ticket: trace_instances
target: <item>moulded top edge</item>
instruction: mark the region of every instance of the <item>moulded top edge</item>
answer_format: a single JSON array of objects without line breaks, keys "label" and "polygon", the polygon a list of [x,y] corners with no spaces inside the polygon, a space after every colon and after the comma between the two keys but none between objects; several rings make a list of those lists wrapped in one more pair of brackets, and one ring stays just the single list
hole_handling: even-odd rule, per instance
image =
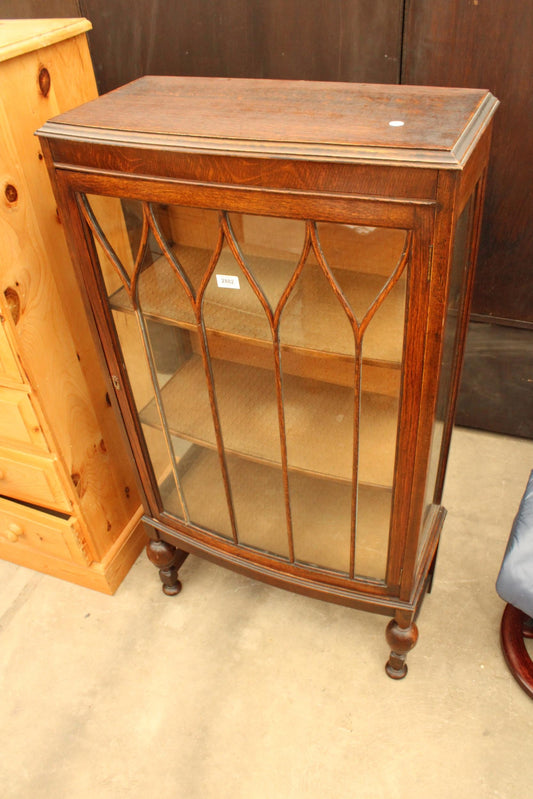
[{"label": "moulded top edge", "polygon": [[302,159],[403,164],[411,166],[461,168],[472,146],[488,123],[499,102],[487,91],[475,89],[450,89],[406,86],[242,79],[146,77],[55,118],[38,131],[41,136],[103,144],[195,152],[209,152]]},{"label": "moulded top edge", "polygon": [[323,145],[308,146],[277,142],[199,138],[195,137],[131,134],[125,135],[101,135],[102,131],[74,126],[57,125],[52,122],[46,124],[36,133],[44,138],[131,148],[164,151],[186,152],[192,154],[213,154],[231,156],[244,156],[325,162],[390,164],[415,167],[461,169],[463,164],[454,154],[446,151],[430,150],[417,153],[415,158],[409,150],[398,148],[381,148]]}]

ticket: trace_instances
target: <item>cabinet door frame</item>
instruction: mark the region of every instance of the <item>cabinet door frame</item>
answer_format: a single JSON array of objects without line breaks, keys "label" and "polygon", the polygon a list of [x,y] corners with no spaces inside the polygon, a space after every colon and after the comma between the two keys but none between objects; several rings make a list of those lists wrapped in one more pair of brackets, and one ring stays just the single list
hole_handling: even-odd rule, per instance
[{"label": "cabinet door frame", "polygon": [[[128,177],[59,168],[56,173],[56,188],[68,213],[65,226],[79,278],[85,287],[85,299],[109,374],[115,377],[113,391],[109,393],[119,411],[139,477],[140,487],[153,523],[163,531],[180,527],[179,522],[169,524],[170,519],[159,506],[158,494],[128,381],[105,294],[92,239],[79,213],[76,194],[83,193],[206,208],[223,208],[229,211],[295,218],[394,227],[413,231],[413,237],[407,305],[404,361],[397,451],[402,454],[402,469],[398,469],[393,502],[393,523],[390,536],[386,582],[355,578],[349,581],[327,575],[327,585],[359,589],[366,594],[387,597],[399,596],[401,585],[404,593],[413,594],[413,567],[406,575],[404,554],[407,548],[416,548],[422,511],[428,446],[420,445],[420,429],[431,429],[435,391],[427,391],[430,384],[429,363],[434,364],[435,345],[427,343],[428,330],[435,332],[442,320],[444,298],[430,288],[432,242],[434,227],[435,203],[430,200],[408,200],[306,191],[290,192],[245,186],[193,185],[188,181]],[[269,561],[254,554],[250,567],[268,565]],[[228,550],[228,556],[235,557],[231,544],[221,541],[220,548]],[[207,547],[200,530],[197,545]],[[185,538],[191,529],[180,525]],[[438,537],[436,533],[431,539],[435,549]]]}]

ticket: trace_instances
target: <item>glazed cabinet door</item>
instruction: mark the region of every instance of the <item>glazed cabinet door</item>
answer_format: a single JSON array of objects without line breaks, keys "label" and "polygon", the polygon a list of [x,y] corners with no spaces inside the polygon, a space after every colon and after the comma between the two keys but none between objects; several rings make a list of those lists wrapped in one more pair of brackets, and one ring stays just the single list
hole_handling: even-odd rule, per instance
[{"label": "glazed cabinet door", "polygon": [[390,592],[401,568],[397,536],[405,537],[407,504],[394,476],[413,471],[412,447],[400,444],[413,438],[422,373],[409,337],[410,326],[423,332],[426,279],[413,265],[420,260],[417,230],[393,225],[335,221],[333,212],[327,220],[256,214],[105,196],[93,192],[78,194],[78,203],[93,256],[112,334],[119,346],[127,377],[125,389],[136,412],[135,427],[151,478],[150,498],[153,517],[191,532],[205,531],[227,545],[283,563],[337,580],[365,581]]}]

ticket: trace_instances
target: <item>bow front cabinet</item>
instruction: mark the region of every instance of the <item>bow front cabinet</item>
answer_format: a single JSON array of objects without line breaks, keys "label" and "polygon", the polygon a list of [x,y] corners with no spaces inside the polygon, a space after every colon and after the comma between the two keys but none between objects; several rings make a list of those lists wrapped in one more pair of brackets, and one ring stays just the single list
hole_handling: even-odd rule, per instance
[{"label": "bow front cabinet", "polygon": [[441,499],[469,307],[495,98],[484,90],[207,78],[146,77],[47,122],[39,132],[73,257],[136,467],[152,534],[147,554],[158,567],[166,594],[179,592],[178,568],[190,552],[277,586],[392,617],[386,631],[391,652],[386,668],[392,678],[406,675],[406,654],[417,641],[416,615],[431,581],[444,515]]}]

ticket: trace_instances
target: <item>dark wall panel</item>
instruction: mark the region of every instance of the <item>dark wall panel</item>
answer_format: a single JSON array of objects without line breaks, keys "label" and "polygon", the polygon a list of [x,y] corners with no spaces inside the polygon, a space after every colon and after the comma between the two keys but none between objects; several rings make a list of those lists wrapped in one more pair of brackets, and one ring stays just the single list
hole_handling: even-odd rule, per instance
[{"label": "dark wall panel", "polygon": [[496,116],[484,218],[473,300],[474,321],[470,324],[456,422],[467,426],[525,437],[533,437],[533,224],[532,218],[533,106],[531,83],[533,72],[533,3],[515,0],[406,0],[406,16],[403,49],[402,82],[432,85],[454,85],[488,88],[501,100]]},{"label": "dark wall panel", "polygon": [[79,5],[79,0],[42,0],[0,0],[0,19],[57,18],[64,18],[81,16]]},{"label": "dark wall panel", "polygon": [[402,83],[479,87],[490,89],[502,102],[496,116],[482,239],[474,295],[473,313],[533,322],[533,228],[531,211],[533,204],[531,165],[533,161],[533,107],[531,85],[533,73],[533,3],[520,0],[407,0],[406,21],[403,54]]},{"label": "dark wall panel", "polygon": [[533,438],[533,334],[530,330],[484,323],[472,323],[469,328],[463,373],[456,420],[459,425],[522,437]]},{"label": "dark wall panel", "polygon": [[82,12],[93,22],[93,31],[89,36],[97,80],[102,93],[144,74],[178,74],[189,75],[356,81],[363,82],[399,82],[403,0],[257,0],[182,0],[178,3],[166,0],[155,3],[145,0],[133,3],[129,0],[81,0]]}]

